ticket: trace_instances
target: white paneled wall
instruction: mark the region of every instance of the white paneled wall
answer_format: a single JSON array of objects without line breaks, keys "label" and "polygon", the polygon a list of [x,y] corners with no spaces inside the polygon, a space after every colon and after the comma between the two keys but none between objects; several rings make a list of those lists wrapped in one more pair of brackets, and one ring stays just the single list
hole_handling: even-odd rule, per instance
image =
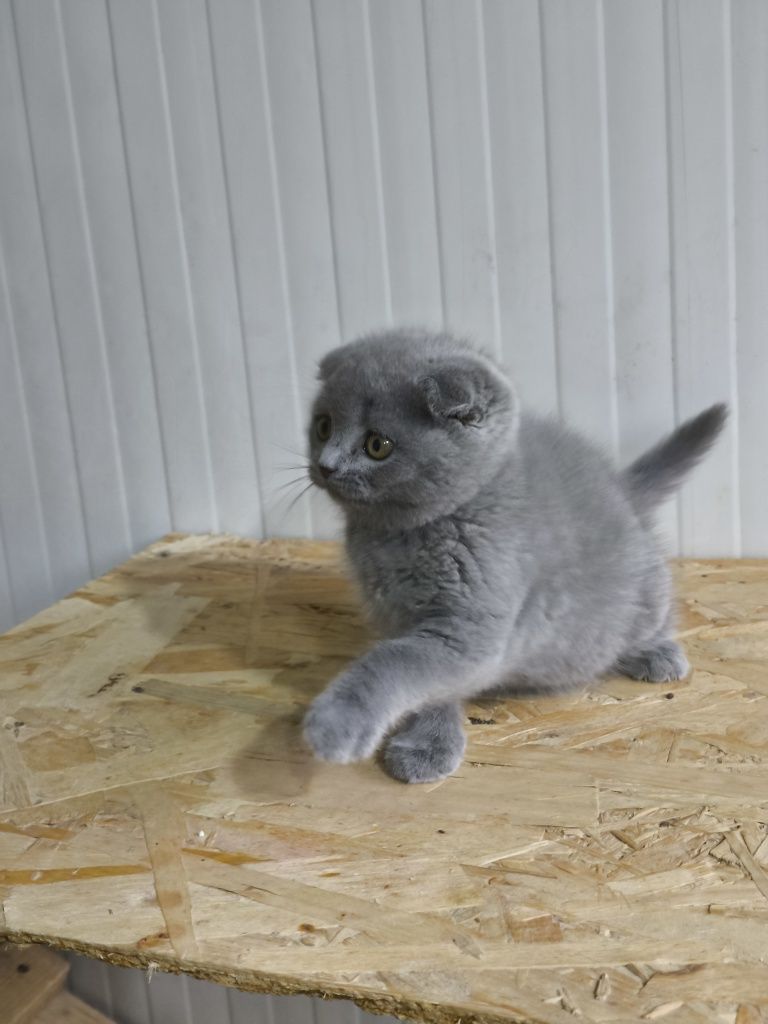
[{"label": "white paneled wall", "polygon": [[[0,628],[22,619],[168,530],[230,530],[252,535],[329,535],[335,520],[319,495],[297,500],[280,485],[298,475],[304,418],[318,357],[341,340],[390,322],[449,326],[483,341],[506,361],[531,407],[560,413],[626,461],[675,423],[716,399],[734,407],[728,435],[661,520],[673,552],[768,556],[765,420],[768,391],[768,2],[750,0],[0,0]],[[129,1019],[147,1021],[151,1000]]]}]

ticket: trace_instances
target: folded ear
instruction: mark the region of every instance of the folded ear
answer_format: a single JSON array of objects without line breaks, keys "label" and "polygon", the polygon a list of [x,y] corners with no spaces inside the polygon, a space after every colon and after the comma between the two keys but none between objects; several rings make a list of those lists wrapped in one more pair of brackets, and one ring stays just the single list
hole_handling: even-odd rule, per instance
[{"label": "folded ear", "polygon": [[479,424],[491,411],[495,404],[502,402],[506,405],[510,397],[509,390],[485,367],[471,360],[458,360],[438,369],[419,381],[419,387],[425,398],[428,409],[435,419],[454,419],[467,426]]},{"label": "folded ear", "polygon": [[321,381],[327,381],[342,363],[347,353],[347,346],[342,346],[332,350],[321,359],[318,365],[317,379]]}]

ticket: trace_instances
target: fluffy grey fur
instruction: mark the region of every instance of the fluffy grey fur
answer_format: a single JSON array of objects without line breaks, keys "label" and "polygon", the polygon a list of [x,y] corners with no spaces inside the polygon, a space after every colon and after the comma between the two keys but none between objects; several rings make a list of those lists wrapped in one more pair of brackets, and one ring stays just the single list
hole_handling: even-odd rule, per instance
[{"label": "fluffy grey fur", "polygon": [[[555,422],[522,412],[508,378],[491,358],[452,336],[395,330],[365,338],[333,351],[320,363],[320,386],[310,427],[310,475],[345,511],[347,552],[381,641],[339,676],[313,703],[305,719],[304,737],[319,758],[344,763],[371,756],[386,741],[382,760],[390,775],[408,782],[432,781],[454,772],[464,753],[461,700],[507,690],[554,691],[580,686],[611,670],[654,682],[681,678],[689,671],[684,652],[674,640],[669,570],[652,533],[651,515],[713,443],[727,417],[724,405],[715,406],[688,422],[624,471],[617,471],[595,446]],[[376,454],[384,443],[391,453],[378,461],[365,451],[372,434]]]}]

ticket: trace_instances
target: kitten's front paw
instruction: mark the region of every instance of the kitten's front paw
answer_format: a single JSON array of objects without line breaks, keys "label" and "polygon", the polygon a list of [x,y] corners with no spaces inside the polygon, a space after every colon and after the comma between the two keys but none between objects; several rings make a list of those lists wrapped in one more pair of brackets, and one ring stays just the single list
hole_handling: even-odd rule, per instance
[{"label": "kitten's front paw", "polygon": [[304,738],[319,759],[340,763],[347,763],[371,757],[381,741],[384,731],[377,722],[372,712],[356,693],[344,693],[331,688],[320,695],[312,704],[305,718],[303,732]]},{"label": "kitten's front paw", "polygon": [[391,777],[406,783],[424,783],[437,781],[453,774],[462,762],[466,741],[460,720],[452,707],[426,709],[414,715],[390,738],[384,751],[383,760],[384,768]]},{"label": "kitten's front paw", "polygon": [[383,759],[385,769],[392,778],[407,783],[426,783],[438,781],[452,775],[462,763],[464,750],[464,742],[458,743],[452,746],[443,744],[419,747],[394,739],[387,745]]}]

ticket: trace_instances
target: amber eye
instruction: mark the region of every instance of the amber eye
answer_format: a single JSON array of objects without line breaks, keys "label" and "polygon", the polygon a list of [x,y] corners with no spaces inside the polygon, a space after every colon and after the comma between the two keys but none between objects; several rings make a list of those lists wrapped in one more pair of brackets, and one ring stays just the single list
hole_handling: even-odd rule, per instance
[{"label": "amber eye", "polygon": [[322,442],[326,441],[330,438],[332,430],[332,425],[331,416],[324,414],[317,417],[315,421],[315,430],[317,438]]},{"label": "amber eye", "polygon": [[364,449],[367,455],[373,459],[379,461],[385,459],[391,454],[395,444],[390,440],[372,431],[365,440]]}]

